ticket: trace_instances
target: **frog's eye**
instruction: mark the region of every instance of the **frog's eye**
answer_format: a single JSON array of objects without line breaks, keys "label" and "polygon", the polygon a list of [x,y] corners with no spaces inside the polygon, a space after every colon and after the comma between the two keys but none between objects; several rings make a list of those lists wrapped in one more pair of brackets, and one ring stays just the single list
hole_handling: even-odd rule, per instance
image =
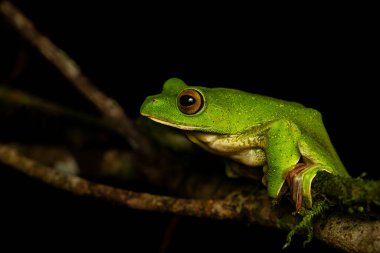
[{"label": "frog's eye", "polygon": [[180,111],[186,114],[190,115],[194,114],[198,112],[203,108],[204,104],[203,96],[197,91],[192,89],[186,89],[188,90],[184,90],[178,95],[177,100],[177,104]]}]

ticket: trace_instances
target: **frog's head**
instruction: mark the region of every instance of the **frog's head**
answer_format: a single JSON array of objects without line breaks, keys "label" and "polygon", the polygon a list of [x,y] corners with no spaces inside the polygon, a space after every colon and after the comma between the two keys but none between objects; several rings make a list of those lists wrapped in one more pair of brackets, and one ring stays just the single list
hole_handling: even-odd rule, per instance
[{"label": "frog's head", "polygon": [[241,111],[235,112],[236,108],[234,101],[234,90],[218,88],[208,88],[196,86],[188,86],[181,80],[177,78],[172,78],[166,81],[160,94],[147,97],[141,107],[140,112],[142,115],[162,124],[184,130],[195,131],[199,131],[213,133],[228,134],[241,130],[236,128],[243,126],[237,123],[242,120],[240,116]]}]

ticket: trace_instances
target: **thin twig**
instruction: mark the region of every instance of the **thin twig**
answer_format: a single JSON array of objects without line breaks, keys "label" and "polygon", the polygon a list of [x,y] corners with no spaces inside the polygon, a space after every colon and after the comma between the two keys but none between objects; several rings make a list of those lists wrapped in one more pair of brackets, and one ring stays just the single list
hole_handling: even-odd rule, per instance
[{"label": "thin twig", "polygon": [[[278,227],[293,227],[297,222],[294,216],[289,216],[289,212],[285,210],[280,206],[273,207],[271,201],[264,192],[254,195],[250,194],[246,195],[236,192],[224,199],[209,200],[187,199],[156,195],[147,193],[139,193],[91,182],[87,180],[74,176],[64,175],[57,172],[50,168],[20,154],[17,150],[6,145],[0,144],[0,161],[11,166],[28,175],[61,189],[69,191],[82,196],[91,196],[121,204],[136,209],[158,211],[198,217],[220,219],[232,219],[245,220],[251,223],[259,223],[267,226]],[[380,252],[380,221],[367,221],[339,215],[332,215],[328,217],[320,220],[314,226],[315,236],[330,245],[348,252]]]},{"label": "thin twig", "polygon": [[146,156],[147,159],[155,157],[150,141],[139,132],[132,121],[126,116],[121,106],[114,100],[107,96],[93,85],[91,81],[83,74],[76,62],[72,59],[63,51],[52,43],[50,39],[40,33],[29,19],[22,14],[13,4],[8,1],[2,1],[0,4],[0,12],[4,15],[6,19],[24,38],[37,48],[42,55],[57,67],[60,72],[88,99],[95,105],[98,109],[114,126],[127,140],[132,147],[138,152]]},{"label": "thin twig", "polygon": [[182,214],[201,217],[211,217],[221,219],[231,219],[238,218],[240,214],[236,210],[230,202],[226,200],[206,200],[186,199],[176,198],[145,193],[140,193],[91,182],[76,176],[66,175],[60,173],[52,169],[22,155],[15,149],[8,146],[0,144],[0,161],[11,166],[28,175],[58,188],[83,196],[91,196],[125,205],[132,208],[143,210],[152,210],[162,212],[168,212],[178,214]]},{"label": "thin twig", "polygon": [[69,108],[61,106],[53,102],[27,93],[23,91],[7,87],[3,85],[0,85],[0,101],[3,101],[7,104],[24,107],[24,106],[35,109],[35,110],[54,115],[57,115],[72,118],[81,122],[85,122],[98,126],[109,128],[112,128],[106,121],[98,118],[89,114],[76,110]]}]

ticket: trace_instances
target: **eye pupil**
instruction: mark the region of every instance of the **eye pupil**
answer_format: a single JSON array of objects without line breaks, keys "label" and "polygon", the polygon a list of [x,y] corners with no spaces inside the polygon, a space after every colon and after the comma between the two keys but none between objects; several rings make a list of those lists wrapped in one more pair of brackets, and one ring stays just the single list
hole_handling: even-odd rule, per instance
[{"label": "eye pupil", "polygon": [[182,106],[190,106],[194,104],[196,102],[194,97],[193,97],[189,95],[184,95],[180,97],[180,101],[179,101]]},{"label": "eye pupil", "polygon": [[181,91],[181,92],[177,97],[177,105],[179,110],[183,113],[188,115],[192,115],[195,114],[201,110],[204,106],[204,100],[202,94],[196,90],[192,89],[188,89]]}]

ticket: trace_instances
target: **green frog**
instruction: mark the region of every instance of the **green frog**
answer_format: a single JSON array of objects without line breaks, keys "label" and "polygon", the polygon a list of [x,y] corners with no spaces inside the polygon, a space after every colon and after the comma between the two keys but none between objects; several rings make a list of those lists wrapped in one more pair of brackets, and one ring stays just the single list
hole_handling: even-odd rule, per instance
[{"label": "green frog", "polygon": [[278,198],[283,189],[287,186],[296,209],[312,207],[312,200],[311,189],[313,180],[318,172],[322,171],[343,176],[349,176],[331,142],[323,123],[321,115],[317,110],[305,107],[298,103],[250,93],[240,90],[224,88],[209,88],[198,86],[189,86],[183,81],[177,78],[172,78],[166,81],[160,94],[147,97],[141,107],[141,114],[158,123],[182,130],[189,140],[211,153],[227,158],[235,164],[254,168],[259,167],[263,168],[262,182],[266,185],[269,196],[273,198]]}]

